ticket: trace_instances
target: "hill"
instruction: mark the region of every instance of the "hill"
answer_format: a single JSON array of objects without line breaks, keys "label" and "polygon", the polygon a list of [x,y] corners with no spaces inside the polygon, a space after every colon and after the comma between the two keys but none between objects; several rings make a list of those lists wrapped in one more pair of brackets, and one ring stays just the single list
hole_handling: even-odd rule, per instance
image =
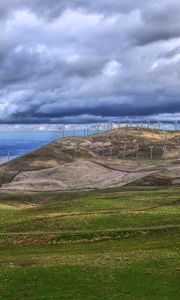
[{"label": "hill", "polygon": [[[58,140],[48,144],[34,151],[0,166],[2,190],[17,190],[21,191],[25,190],[34,191],[70,190],[77,189],[87,189],[121,186],[139,180],[142,186],[143,180],[145,177],[144,184],[158,184],[167,183],[167,176],[169,179],[168,184],[179,184],[179,177],[178,173],[179,167],[179,147],[179,132],[168,132],[168,134],[161,131],[153,131],[148,129],[123,128],[87,137],[81,138],[70,137]],[[166,144],[167,152],[163,158],[163,148]],[[161,176],[157,176],[159,171]]]},{"label": "hill", "polygon": [[129,172],[127,167],[122,170],[116,166],[116,168],[111,166],[106,165],[101,163],[90,161],[80,160],[75,161],[77,162],[68,163],[58,167],[41,170],[37,171],[23,172],[16,176],[12,182],[4,185],[2,187],[3,190],[13,190],[26,191],[24,190],[41,191],[66,190],[84,189],[107,188],[115,186],[121,186],[126,184],[130,182],[144,177],[157,171],[156,169],[152,168],[135,168],[130,170]]},{"label": "hill", "polygon": [[136,160],[136,148],[139,144],[138,160],[150,160],[150,145],[154,146],[152,159],[157,161],[162,159],[162,147],[167,144],[168,150],[168,155],[169,159],[173,159],[178,158],[179,154],[180,138],[179,140],[180,131],[170,131],[166,133],[163,131],[141,128],[141,129],[127,127],[106,132],[82,138],[78,137],[69,137],[57,140],[18,158],[6,163],[0,167],[0,171],[11,171],[16,172],[38,170],[57,166],[74,161],[76,159],[102,159],[100,160],[109,159],[124,159],[124,146],[126,145],[126,159]]}]

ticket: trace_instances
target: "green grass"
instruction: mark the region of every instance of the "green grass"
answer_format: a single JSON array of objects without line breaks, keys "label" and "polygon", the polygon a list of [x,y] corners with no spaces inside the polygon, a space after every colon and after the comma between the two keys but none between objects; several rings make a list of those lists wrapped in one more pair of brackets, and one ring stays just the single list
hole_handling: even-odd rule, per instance
[{"label": "green grass", "polygon": [[180,187],[173,187],[155,189],[149,188],[143,190],[130,187],[128,191],[119,188],[101,191],[65,193],[60,192],[23,195],[0,194],[0,300],[85,300],[115,299],[130,300],[174,300],[179,299],[179,274],[180,270],[179,257],[180,240],[179,236],[179,203]]},{"label": "green grass", "polygon": [[[1,286],[4,281],[7,285],[1,289],[1,294],[0,299],[12,300],[13,299],[30,300],[35,299],[42,300],[46,299],[51,300],[67,300],[72,299],[76,300],[109,299],[120,300],[118,299],[129,300],[139,299],[156,300],[162,299],[164,300],[171,299],[178,300],[180,296],[177,289],[179,281],[178,275],[175,271],[170,274],[166,274],[169,267],[174,262],[170,260],[166,261],[161,261],[157,262],[148,261],[145,263],[137,263],[132,266],[128,266],[120,268],[111,269],[106,267],[90,267],[70,266],[66,265],[61,267],[36,267],[38,268],[27,267],[16,269],[7,269],[5,276],[3,275],[3,282],[1,280],[0,286]],[[155,273],[156,269],[159,271]]]},{"label": "green grass", "polygon": [[20,209],[14,208],[14,210],[8,206],[5,214],[3,209],[1,214],[0,228],[2,232],[40,232],[55,231],[59,232],[70,231],[88,231],[125,228],[136,228],[156,226],[161,226],[174,224],[175,225],[179,224],[179,212],[178,208],[179,200],[178,190],[172,193],[172,187],[168,190],[164,190],[144,192],[145,191],[134,192],[130,192],[94,193],[88,193],[73,199],[73,201],[61,200],[61,194],[59,194],[59,198],[55,200],[54,199],[50,205],[51,200],[49,200],[48,204],[43,204],[27,209]]}]

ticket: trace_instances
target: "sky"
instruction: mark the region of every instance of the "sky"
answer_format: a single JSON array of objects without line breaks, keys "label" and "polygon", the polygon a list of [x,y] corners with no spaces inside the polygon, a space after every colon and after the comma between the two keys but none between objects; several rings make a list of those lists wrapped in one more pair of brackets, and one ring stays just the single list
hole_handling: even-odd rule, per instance
[{"label": "sky", "polygon": [[78,123],[104,121],[111,119],[118,120],[125,118],[160,118],[161,120],[180,119],[180,0],[100,0],[96,1],[74,0],[0,0],[0,123]]}]

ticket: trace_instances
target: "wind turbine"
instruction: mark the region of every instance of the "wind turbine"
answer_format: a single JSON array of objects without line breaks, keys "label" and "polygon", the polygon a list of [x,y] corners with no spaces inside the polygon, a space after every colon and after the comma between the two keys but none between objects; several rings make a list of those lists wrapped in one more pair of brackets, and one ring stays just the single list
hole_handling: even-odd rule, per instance
[{"label": "wind turbine", "polygon": [[125,161],[126,158],[126,152],[127,146],[126,143],[123,147],[123,157]]},{"label": "wind turbine", "polygon": [[164,160],[165,165],[167,161],[167,156],[168,152],[167,145],[166,145],[162,147],[163,154],[162,155],[162,156]]}]

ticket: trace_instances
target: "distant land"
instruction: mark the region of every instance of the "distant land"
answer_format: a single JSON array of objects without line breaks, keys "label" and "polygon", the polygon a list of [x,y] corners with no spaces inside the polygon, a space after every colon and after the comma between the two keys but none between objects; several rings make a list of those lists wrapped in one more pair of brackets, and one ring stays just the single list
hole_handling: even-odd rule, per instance
[{"label": "distant land", "polygon": [[11,183],[6,182],[1,188],[11,190],[28,190],[43,191],[82,189],[105,188],[125,185],[134,181],[141,180],[150,176],[150,180],[154,180],[154,184],[159,185],[161,181],[171,184],[178,184],[180,181],[179,171],[180,141],[180,131],[167,131],[151,128],[146,128],[125,127],[121,128],[99,133],[93,135],[80,137],[67,137],[61,138],[20,157],[3,164],[0,168],[1,173],[10,178],[16,176]]},{"label": "distant land", "polygon": [[[29,125],[21,124],[11,125],[13,124],[0,125],[0,145],[1,143],[0,152],[0,163],[13,159],[17,157],[25,154],[37,148],[64,136],[81,136],[93,134],[97,133],[98,123],[93,123],[91,124],[68,124],[64,125],[60,124],[33,124]],[[167,130],[171,130],[175,128],[175,122],[161,122],[161,128]],[[99,130],[102,132],[108,129],[109,123],[105,122],[106,123],[99,123]],[[158,122],[154,121],[151,125],[155,128],[159,128]],[[112,123],[113,128],[118,128],[120,124],[117,122]],[[121,121],[120,126],[124,127],[127,124],[122,122]],[[135,128],[137,123],[132,123]],[[143,125],[147,128],[148,123]]]}]

